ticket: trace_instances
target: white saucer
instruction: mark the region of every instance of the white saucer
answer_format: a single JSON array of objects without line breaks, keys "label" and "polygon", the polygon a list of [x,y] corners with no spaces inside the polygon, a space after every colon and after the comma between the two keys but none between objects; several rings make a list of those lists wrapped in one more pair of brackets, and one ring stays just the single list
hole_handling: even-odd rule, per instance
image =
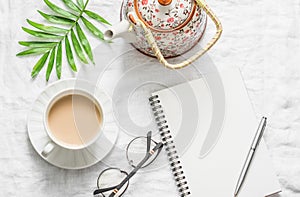
[{"label": "white saucer", "polygon": [[[50,85],[42,92],[34,103],[32,109],[29,114],[27,124],[29,138],[34,148],[41,157],[51,164],[58,167],[66,169],[83,169],[91,166],[102,160],[111,150],[115,144],[119,132],[119,128],[116,123],[113,116],[112,105],[111,99],[99,88],[85,81],[72,79],[58,81]],[[79,150],[70,150],[57,146],[50,155],[46,159],[41,153],[50,140],[47,134],[44,124],[44,114],[50,101],[55,95],[64,90],[73,88],[75,87],[85,91],[96,97],[100,102],[105,117],[104,119],[102,132],[97,141],[85,149]]]}]

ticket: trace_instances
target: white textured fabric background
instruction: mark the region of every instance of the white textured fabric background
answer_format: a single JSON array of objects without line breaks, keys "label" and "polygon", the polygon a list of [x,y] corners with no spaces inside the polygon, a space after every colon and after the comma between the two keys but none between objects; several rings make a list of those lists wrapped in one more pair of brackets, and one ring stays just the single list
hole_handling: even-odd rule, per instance
[{"label": "white textured fabric background", "polygon": [[[208,54],[218,68],[225,68],[229,66],[238,66],[241,70],[257,117],[264,115],[269,117],[269,126],[265,136],[265,140],[270,150],[276,172],[283,189],[282,197],[300,197],[300,191],[300,67],[300,4],[300,0],[288,1],[256,0],[231,1],[209,0],[208,2],[223,23],[224,31],[222,38]],[[35,10],[47,10],[42,0],[25,0],[21,1],[13,0],[0,0],[0,110],[1,114],[0,119],[0,196],[56,196],[74,196],[78,197],[91,196],[94,188],[97,175],[105,166],[101,163],[87,169],[76,171],[62,170],[48,164],[36,154],[28,139],[26,125],[27,114],[31,107],[32,102],[47,85],[44,79],[44,72],[35,80],[31,80],[30,75],[31,69],[37,59],[36,57],[18,58],[14,55],[23,48],[16,43],[20,40],[26,40],[30,37],[21,31],[21,26],[25,25],[25,19],[30,18],[36,21],[42,21]],[[141,177],[133,179],[126,196],[176,196],[176,190],[167,167],[155,172],[147,173]],[[89,9],[97,11],[113,23],[118,22],[121,1],[90,1]],[[121,152],[112,151],[111,162],[126,169],[127,164]],[[64,60],[63,78],[75,77],[70,72]],[[100,43],[90,36],[94,48]],[[122,147],[128,138],[124,138],[117,143]],[[213,32],[213,27],[209,25],[207,33]],[[49,82],[57,81],[54,74]],[[118,69],[114,69],[112,74],[118,73]],[[145,67],[150,74],[151,69]],[[136,104],[135,109],[139,109]]]}]

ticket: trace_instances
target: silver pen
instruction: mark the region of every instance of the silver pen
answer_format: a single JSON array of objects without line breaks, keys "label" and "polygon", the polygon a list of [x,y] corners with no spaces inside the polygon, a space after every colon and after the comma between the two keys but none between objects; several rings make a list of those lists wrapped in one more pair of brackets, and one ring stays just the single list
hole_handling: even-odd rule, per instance
[{"label": "silver pen", "polygon": [[242,186],[245,179],[250,166],[257,148],[262,137],[267,123],[267,119],[266,117],[262,117],[258,128],[256,133],[249,151],[245,162],[244,164],[238,180],[235,191],[234,196],[237,196]]}]

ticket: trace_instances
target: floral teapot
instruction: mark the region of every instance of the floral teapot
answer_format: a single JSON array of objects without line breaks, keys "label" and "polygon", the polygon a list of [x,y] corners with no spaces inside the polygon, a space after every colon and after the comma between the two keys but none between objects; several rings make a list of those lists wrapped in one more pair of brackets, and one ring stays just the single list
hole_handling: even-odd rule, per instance
[{"label": "floral teapot", "polygon": [[[105,39],[109,40],[118,37],[122,37],[131,41],[134,47],[147,55],[156,56],[163,65],[169,68],[176,69],[184,67],[190,64],[199,58],[215,44],[222,34],[222,25],[216,16],[203,0],[124,0],[121,11],[121,22],[105,32]],[[205,30],[207,22],[207,15],[212,19],[216,26],[217,30],[215,35],[209,43],[203,49],[193,56],[185,61],[178,64],[170,64],[165,58],[181,55],[196,45],[201,38]]]}]

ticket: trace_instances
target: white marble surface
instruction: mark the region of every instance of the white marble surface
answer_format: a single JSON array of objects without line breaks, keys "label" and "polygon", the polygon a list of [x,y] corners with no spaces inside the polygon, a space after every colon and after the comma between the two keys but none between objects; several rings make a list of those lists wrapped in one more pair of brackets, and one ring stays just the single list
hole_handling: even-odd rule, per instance
[{"label": "white marble surface", "polygon": [[[207,1],[220,18],[224,27],[224,33],[221,40],[217,44],[201,62],[202,66],[213,63],[220,69],[232,66],[240,67],[257,117],[264,115],[269,117],[269,127],[265,136],[265,140],[270,150],[276,172],[283,189],[282,197],[300,197],[300,123],[300,98],[300,70],[299,66],[300,56],[300,0],[286,2],[266,0],[223,1],[217,0]],[[27,137],[26,122],[27,114],[31,107],[32,102],[47,85],[44,79],[44,72],[35,80],[31,80],[30,73],[36,57],[24,58],[18,58],[14,55],[23,48],[16,43],[20,40],[25,40],[29,38],[20,28],[25,25],[25,19],[30,18],[36,21],[42,21],[35,9],[47,9],[41,1],[25,0],[21,1],[11,0],[1,0],[0,5],[0,109],[1,113],[0,120],[0,196],[73,196],[80,197],[92,195],[98,173],[106,167],[102,162],[90,168],[77,171],[71,171],[59,169],[48,164],[35,153]],[[135,197],[140,196],[164,196],[171,197],[176,196],[176,191],[167,166],[151,172],[142,172],[132,180],[130,187],[125,196]],[[89,7],[97,11],[114,23],[118,22],[121,0],[115,1],[91,1]],[[129,103],[129,112],[137,123],[146,124],[150,117],[149,112],[145,117],[144,96],[142,90],[132,97],[134,105]],[[128,62],[121,67],[104,65],[108,72],[100,79],[109,87],[114,85],[108,81],[120,76],[131,67]],[[117,149],[110,155],[105,164],[118,166],[129,170],[123,151]],[[121,132],[117,147],[123,149],[131,136],[127,133]],[[159,75],[156,71],[157,66],[145,67],[143,71],[153,75],[153,80],[158,80]],[[63,78],[74,77],[64,60]],[[203,44],[213,32],[213,27],[210,23]],[[138,54],[137,56],[146,62],[154,62],[154,60]],[[116,97],[116,106],[124,105],[124,101],[120,97]],[[100,43],[90,36],[94,48]],[[88,73],[87,67],[83,67],[82,73]],[[171,83],[176,83],[175,78],[170,77]],[[56,81],[54,74],[49,83]],[[104,52],[97,48],[98,55]],[[97,63],[96,69],[104,66]],[[108,93],[113,93],[113,89],[108,89]],[[192,72],[188,69],[182,72]]]}]

